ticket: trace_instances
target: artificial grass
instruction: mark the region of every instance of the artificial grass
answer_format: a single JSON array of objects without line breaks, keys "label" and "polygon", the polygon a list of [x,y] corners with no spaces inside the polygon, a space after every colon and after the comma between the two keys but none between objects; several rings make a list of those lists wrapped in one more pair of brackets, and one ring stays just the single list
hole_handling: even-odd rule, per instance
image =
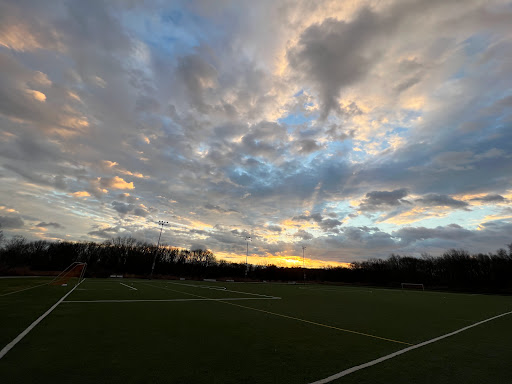
[{"label": "artificial grass", "polygon": [[[407,347],[401,344],[343,331],[345,329],[414,344],[452,331],[511,309],[512,298],[508,297],[342,287],[199,282],[87,279],[66,300],[145,300],[252,298],[256,294],[281,297],[281,299],[251,299],[247,300],[101,303],[62,303],[0,361],[0,381],[14,383],[36,382],[41,383],[86,383],[90,382],[137,383],[308,383]],[[506,317],[345,377],[335,382],[402,383],[458,382],[473,373],[484,382],[501,382],[510,377],[509,368],[512,318]],[[44,286],[33,290],[38,295],[26,296],[21,293],[0,298],[0,305],[15,317],[28,319],[22,324],[30,323],[56,301],[55,291]],[[9,332],[0,327],[0,340],[14,339],[12,325]],[[486,364],[479,365],[466,356],[472,351]],[[120,282],[134,286],[137,291],[124,287]],[[227,287],[226,291],[207,287]],[[453,368],[445,368],[447,360]],[[479,337],[488,341],[479,343]]]}]

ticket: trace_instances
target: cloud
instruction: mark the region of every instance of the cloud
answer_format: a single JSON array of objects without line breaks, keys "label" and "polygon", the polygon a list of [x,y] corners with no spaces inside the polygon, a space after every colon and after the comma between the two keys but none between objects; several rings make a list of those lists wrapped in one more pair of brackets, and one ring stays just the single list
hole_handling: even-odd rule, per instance
[{"label": "cloud", "polygon": [[337,227],[343,224],[343,222],[336,219],[325,219],[319,223],[320,227],[325,231],[331,231],[335,229]]},{"label": "cloud", "polygon": [[133,182],[127,182],[123,179],[117,176],[112,177],[114,178],[107,178],[103,177],[99,178],[99,184],[102,188],[119,189],[133,189],[135,188],[133,184]]},{"label": "cloud", "polygon": [[75,197],[87,197],[91,196],[89,192],[85,191],[78,191],[71,194]]},{"label": "cloud", "polygon": [[269,225],[271,226],[267,226],[266,228],[271,231],[280,233],[281,231],[282,233],[282,229],[281,226],[275,225]]},{"label": "cloud", "polygon": [[96,238],[111,239],[111,238],[116,236],[119,232],[119,228],[115,227],[107,227],[105,228],[96,230],[88,232],[88,236],[89,235]]},{"label": "cloud", "polygon": [[493,203],[493,202],[497,203],[501,203],[507,201],[507,199],[500,195],[496,194],[488,194],[488,195],[471,199],[471,201],[478,201],[486,203]]},{"label": "cloud", "polygon": [[61,224],[53,222],[47,222],[49,223],[44,222],[41,222],[35,226],[38,227],[45,228],[52,227],[58,229],[63,227]]},{"label": "cloud", "polygon": [[373,191],[366,194],[365,198],[359,207],[363,211],[375,211],[399,206],[403,204],[410,204],[410,202],[404,199],[410,194],[407,189],[404,188],[391,191]]},{"label": "cloud", "polygon": [[302,239],[303,240],[310,240],[314,238],[315,237],[306,231],[301,229],[292,235],[295,237],[298,237]]},{"label": "cloud", "polygon": [[377,14],[365,8],[350,22],[333,19],[327,19],[321,23],[313,25],[303,32],[297,45],[288,52],[288,57],[291,67],[300,72],[318,89],[322,103],[322,115],[325,119],[330,111],[338,109],[338,99],[342,88],[353,84],[365,77],[372,66],[377,62],[378,52],[367,48],[372,41],[390,32],[394,25],[389,21],[382,19]]},{"label": "cloud", "polygon": [[305,139],[307,140],[302,140],[297,144],[300,148],[299,153],[303,154],[307,154],[318,151],[324,148],[320,145],[314,140],[310,139]]},{"label": "cloud", "polygon": [[393,236],[400,239],[401,244],[409,244],[420,240],[435,239],[441,239],[459,241],[473,235],[471,231],[467,230],[456,224],[451,224],[447,226],[439,226],[435,228],[415,227],[409,227],[403,228],[397,231],[393,232]]},{"label": "cloud", "polygon": [[210,203],[206,203],[204,206],[205,209],[219,213],[229,214],[230,213],[237,213],[239,212],[235,209],[229,209],[221,208],[220,206],[211,204]]},{"label": "cloud", "polygon": [[142,217],[146,217],[151,213],[143,206],[138,206],[140,207],[136,207],[133,211],[133,214],[136,216]]},{"label": "cloud", "polygon": [[133,204],[126,204],[121,202],[115,201],[113,201],[112,204],[113,208],[118,212],[124,215],[130,212],[135,208]]},{"label": "cloud", "polygon": [[24,226],[24,222],[21,217],[17,216],[0,216],[0,225],[2,228],[6,228],[13,229],[21,228]]},{"label": "cloud", "polygon": [[469,204],[463,201],[457,200],[450,197],[450,196],[438,194],[428,194],[423,197],[414,201],[426,206],[436,206],[456,208],[465,208],[469,206]]},{"label": "cloud", "polygon": [[44,93],[34,90],[29,90],[31,89],[25,91],[34,98],[34,99],[39,101],[42,102],[46,101],[46,96]]}]

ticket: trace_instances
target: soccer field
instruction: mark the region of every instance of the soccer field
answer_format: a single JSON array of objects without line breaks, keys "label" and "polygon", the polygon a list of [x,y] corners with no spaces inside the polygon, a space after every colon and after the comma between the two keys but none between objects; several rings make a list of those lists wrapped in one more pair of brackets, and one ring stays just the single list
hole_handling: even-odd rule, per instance
[{"label": "soccer field", "polygon": [[[47,285],[49,278],[2,278],[0,282],[0,347],[4,353],[0,360],[0,382],[5,383],[297,383],[512,383],[512,297],[320,285],[112,279],[87,279],[75,287],[71,283],[67,287]],[[38,323],[5,354],[6,347],[38,319]],[[57,303],[56,307],[43,318],[41,316]]]}]

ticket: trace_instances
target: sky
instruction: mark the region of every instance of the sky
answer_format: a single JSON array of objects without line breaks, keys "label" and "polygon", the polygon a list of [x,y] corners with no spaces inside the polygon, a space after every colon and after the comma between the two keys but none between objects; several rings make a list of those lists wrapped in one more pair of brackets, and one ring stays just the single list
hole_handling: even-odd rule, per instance
[{"label": "sky", "polygon": [[0,224],[6,238],[19,235],[31,240],[102,241],[123,235],[156,244],[160,231],[158,220],[166,221],[161,242],[175,247],[211,249],[219,260],[244,261],[247,253],[252,264],[302,265],[303,252],[308,268],[388,257],[392,253],[417,256],[426,253],[436,256],[451,248],[487,253],[512,243],[512,2],[503,0],[424,0],[120,1],[0,1]]}]

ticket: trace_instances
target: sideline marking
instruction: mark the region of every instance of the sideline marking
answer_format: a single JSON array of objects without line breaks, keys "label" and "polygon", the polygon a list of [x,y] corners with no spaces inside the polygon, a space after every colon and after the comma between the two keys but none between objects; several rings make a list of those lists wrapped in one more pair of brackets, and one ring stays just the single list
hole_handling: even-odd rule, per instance
[{"label": "sideline marking", "polygon": [[[405,342],[387,338],[377,336],[356,331],[340,328],[307,320],[285,315],[254,308],[228,302],[221,299],[217,299],[216,301],[224,303],[230,305],[261,312],[277,316],[295,320],[315,325],[333,329],[344,332],[351,333],[382,340],[401,344],[410,345],[412,346],[413,344]],[[193,296],[203,298],[205,297],[186,292],[171,290],[173,289],[163,287],[159,287],[152,285],[150,285],[158,288],[170,290],[175,292],[184,293]],[[149,285],[151,284],[144,283],[143,284]]]},{"label": "sideline marking", "polygon": [[45,282],[45,283],[30,287],[26,288],[16,291],[10,292],[5,294],[1,294],[0,297],[2,296],[6,296],[20,292],[28,290],[39,287],[45,285],[49,285],[49,282]]},{"label": "sideline marking", "polygon": [[137,289],[133,287],[123,283],[120,283],[120,284],[133,290],[137,290]]},{"label": "sideline marking", "polygon": [[467,326],[455,331],[415,345],[403,349],[393,353],[374,360],[345,370],[333,375],[326,378],[310,383],[311,384],[325,384],[357,371],[377,364],[395,357],[410,351],[424,346],[454,335],[474,327],[501,317],[512,314],[512,311],[510,311],[484,320],[474,324]]},{"label": "sideline marking", "polygon": [[166,282],[169,284],[188,286],[190,286],[196,288],[219,290],[227,292],[239,293],[256,296],[270,298],[275,298],[275,296],[271,296],[267,295],[253,293],[240,291],[229,290],[224,287],[218,288],[219,287],[206,286],[202,286],[198,284],[186,284],[180,283]]},{"label": "sideline marking", "polygon": [[28,327],[13,340],[3,348],[0,352],[0,360],[20,341],[36,326],[48,315],[67,297],[86,279],[84,279],[76,285],[67,293],[56,303]]},{"label": "sideline marking", "polygon": [[197,301],[218,301],[227,300],[231,301],[236,300],[260,300],[281,299],[279,298],[254,298],[252,297],[248,298],[244,297],[240,298],[235,297],[233,298],[225,298],[221,299],[207,298],[197,298],[175,299],[145,299],[123,300],[114,300],[116,299],[108,300],[68,300],[62,302],[65,303],[122,303],[145,302],[174,302]]},{"label": "sideline marking", "polygon": [[360,290],[362,289],[354,290],[353,289],[347,290],[339,289],[319,288],[315,288],[299,287],[299,289],[307,290],[312,291],[326,291],[340,293],[345,293],[362,292],[373,293],[373,291],[371,290]]}]

